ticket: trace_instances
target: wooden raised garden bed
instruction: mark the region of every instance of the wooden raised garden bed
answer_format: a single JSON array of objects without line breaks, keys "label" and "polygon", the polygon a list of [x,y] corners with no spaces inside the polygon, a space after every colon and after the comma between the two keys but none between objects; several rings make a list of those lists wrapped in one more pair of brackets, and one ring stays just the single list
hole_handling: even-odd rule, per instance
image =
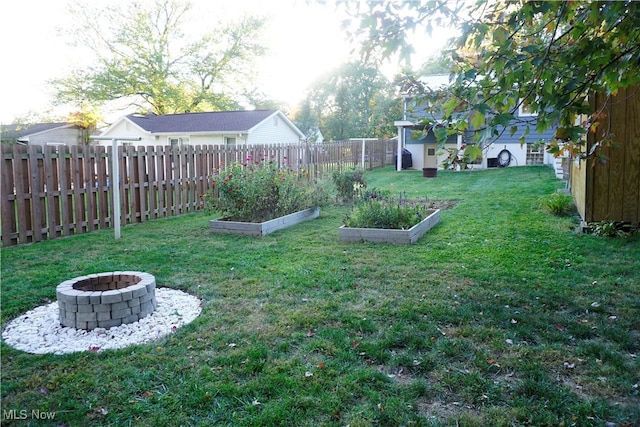
[{"label": "wooden raised garden bed", "polygon": [[341,241],[352,242],[370,242],[400,244],[411,244],[415,242],[440,221],[440,209],[427,210],[428,215],[420,222],[407,230],[391,229],[363,228],[354,228],[341,226],[339,230],[339,236]]},{"label": "wooden raised garden bed", "polygon": [[210,229],[212,232],[253,236],[263,236],[299,223],[317,218],[319,215],[320,209],[316,207],[293,213],[288,215],[264,222],[260,223],[229,221],[222,218],[210,221]]}]

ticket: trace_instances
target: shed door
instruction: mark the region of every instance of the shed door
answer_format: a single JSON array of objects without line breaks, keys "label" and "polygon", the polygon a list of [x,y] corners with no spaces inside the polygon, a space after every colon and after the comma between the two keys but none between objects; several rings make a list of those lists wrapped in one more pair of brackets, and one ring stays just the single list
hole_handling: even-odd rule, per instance
[{"label": "shed door", "polygon": [[424,168],[437,168],[437,160],[436,149],[435,145],[431,144],[424,144]]}]

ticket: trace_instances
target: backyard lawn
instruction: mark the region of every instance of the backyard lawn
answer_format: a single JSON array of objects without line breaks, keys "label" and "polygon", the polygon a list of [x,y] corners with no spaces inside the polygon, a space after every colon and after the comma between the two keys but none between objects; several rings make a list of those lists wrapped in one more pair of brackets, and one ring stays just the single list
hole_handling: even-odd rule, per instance
[{"label": "backyard lawn", "polygon": [[[210,216],[200,213],[124,227],[117,242],[111,230],[2,249],[1,326],[27,311],[55,300],[57,283],[90,273],[129,270],[153,273],[159,286],[182,290],[201,298],[203,310],[196,320],[159,341],[118,350],[92,351],[63,355],[32,355],[1,344],[2,425],[220,426],[518,426],[639,426],[640,418],[640,236],[609,238],[577,233],[577,219],[552,215],[538,208],[540,198],[564,187],[548,167],[521,167],[468,172],[439,172],[437,179],[422,178],[422,171],[397,172],[389,168],[367,172],[368,187],[434,200],[458,200],[454,206],[441,212],[441,222],[412,246],[339,242],[338,229],[350,207],[339,205],[323,208],[319,218],[261,238],[208,233]],[[38,420],[32,411],[54,413],[54,420]]]}]

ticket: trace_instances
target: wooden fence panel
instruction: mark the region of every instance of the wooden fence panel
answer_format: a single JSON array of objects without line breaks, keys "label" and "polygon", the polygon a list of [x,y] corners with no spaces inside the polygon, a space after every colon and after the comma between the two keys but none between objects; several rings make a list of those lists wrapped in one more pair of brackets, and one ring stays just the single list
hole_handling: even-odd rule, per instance
[{"label": "wooden fence panel", "polygon": [[67,236],[71,234],[72,230],[73,206],[71,192],[70,190],[72,185],[71,183],[70,152],[68,151],[68,147],[61,147],[59,152],[58,171],[59,182],[58,186],[60,193],[60,209],[62,218],[61,221],[62,235]]},{"label": "wooden fence panel", "polygon": [[157,208],[156,167],[156,156],[155,147],[149,146],[147,149],[147,177],[148,207],[148,219],[152,220],[157,218]]},{"label": "wooden fence panel", "polygon": [[[624,173],[625,175],[624,164],[625,150],[627,143],[623,145],[609,150],[608,197],[608,205],[605,209],[609,218],[622,218],[622,210],[624,203]],[[626,102],[613,102],[610,111],[609,116],[610,124],[612,129],[617,129],[616,133],[622,131],[621,137],[625,138],[626,119],[627,121],[626,113],[627,107]]]},{"label": "wooden fence panel", "polygon": [[156,147],[156,179],[157,203],[157,217],[161,218],[165,217],[167,213],[166,206],[166,173],[164,165],[165,165],[165,155],[164,151],[162,147]]},{"label": "wooden fence panel", "polygon": [[22,242],[30,242],[32,237],[31,202],[29,198],[28,161],[28,154],[22,151],[15,150],[16,157],[15,170],[15,183],[17,202],[17,211],[18,233]]},{"label": "wooden fence panel", "polygon": [[[602,93],[590,95],[591,106],[596,111],[602,111],[607,114],[607,121],[602,124],[614,136],[615,146],[601,148],[603,154],[608,157],[607,162],[601,163],[594,159],[588,159],[583,175],[583,181],[572,180],[572,192],[579,197],[579,208],[585,222],[610,221],[620,221],[634,223],[640,222],[640,134],[637,121],[640,109],[640,85],[620,90],[617,95],[610,97]],[[599,128],[588,136],[588,150],[598,142],[601,133]],[[575,167],[571,173],[577,172]]]},{"label": "wooden fence panel", "polygon": [[86,220],[85,197],[83,186],[84,177],[83,176],[82,160],[80,156],[79,146],[75,145],[71,147],[71,161],[73,178],[72,179],[73,185],[72,189],[73,193],[73,211],[74,215],[72,219],[72,223],[75,224],[75,233],[84,233],[86,230]]},{"label": "wooden fence panel", "polygon": [[42,163],[42,147],[36,146],[30,146],[28,153],[28,169],[29,181],[28,185],[31,208],[31,218],[33,226],[31,230],[33,241],[43,241],[42,234],[43,223],[45,222],[43,204],[40,197],[44,190],[41,185],[42,181],[41,167]]},{"label": "wooden fence panel", "polygon": [[95,151],[96,161],[96,174],[97,172],[96,184],[98,191],[98,219],[97,228],[101,229],[108,227],[111,223],[110,218],[112,214],[110,208],[111,205],[109,201],[110,195],[110,190],[108,184],[108,169],[109,159],[106,152],[105,147],[97,146]]},{"label": "wooden fence panel", "polygon": [[86,206],[87,231],[95,231],[97,226],[97,219],[98,215],[97,202],[96,173],[96,159],[94,150],[89,150],[87,146],[82,146],[83,150],[84,166],[84,183]]},{"label": "wooden fence panel", "polygon": [[180,162],[180,170],[178,180],[179,180],[176,188],[180,190],[180,196],[179,213],[183,214],[188,212],[189,195],[189,191],[188,184],[189,186],[188,173],[188,155],[189,147],[185,147],[180,150],[181,152],[179,156]]},{"label": "wooden fence panel", "polygon": [[148,197],[146,185],[148,178],[146,171],[147,169],[147,158],[146,147],[138,147],[136,152],[137,156],[136,168],[134,172],[135,195],[136,205],[133,210],[136,212],[136,222],[145,222],[148,215],[147,199]]},{"label": "wooden fence panel", "polygon": [[45,177],[45,192],[46,214],[46,228],[45,233],[51,238],[59,237],[61,231],[60,222],[59,199],[59,193],[57,185],[57,163],[58,157],[54,147],[49,146],[45,146],[43,152],[44,171]]},{"label": "wooden fence panel", "polygon": [[14,166],[15,152],[11,153],[11,147],[2,145],[2,163],[1,172],[0,195],[1,199],[0,208],[2,240],[2,246],[8,246],[15,245],[18,243],[17,222],[17,203],[15,193]]},{"label": "wooden fence panel", "polygon": [[624,129],[625,133],[624,140],[628,142],[625,147],[624,180],[623,186],[625,193],[623,199],[622,220],[627,222],[640,223],[640,125],[639,121],[640,115],[640,86],[636,86],[631,88],[627,88],[625,92],[627,109]]},{"label": "wooden fence panel", "polygon": [[2,146],[2,160],[0,218],[3,247],[94,231],[111,227],[114,221],[113,195],[116,190],[120,192],[121,224],[140,222],[192,212],[204,208],[204,196],[212,187],[212,175],[233,162],[245,163],[249,157],[254,161],[274,161],[281,167],[287,167],[313,179],[328,177],[335,171],[357,166],[369,168],[384,165],[389,141],[368,141],[366,151],[369,160],[362,166],[359,149],[361,141],[290,146],[286,145],[166,146],[149,147],[119,146],[117,157],[120,173],[119,182],[113,181],[112,151],[102,146]]}]

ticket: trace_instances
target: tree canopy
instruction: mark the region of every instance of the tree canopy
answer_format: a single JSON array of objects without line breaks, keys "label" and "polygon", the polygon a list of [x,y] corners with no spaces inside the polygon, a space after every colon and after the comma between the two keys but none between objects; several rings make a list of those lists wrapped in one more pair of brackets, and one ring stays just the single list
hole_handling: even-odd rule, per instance
[{"label": "tree canopy", "polygon": [[[404,87],[424,102],[437,104],[442,113],[447,132],[440,132],[439,139],[443,143],[448,134],[462,132],[470,127],[476,130],[476,143],[484,145],[501,132],[529,134],[534,124],[519,119],[515,113],[524,104],[537,116],[535,130],[541,131],[557,125],[557,132],[548,150],[555,153],[568,149],[577,154],[588,132],[595,132],[597,122],[602,124],[606,118],[603,111],[594,111],[589,102],[589,93],[598,92],[611,96],[621,89],[640,84],[640,3],[632,1],[532,1],[480,0],[475,2],[442,0],[409,2],[390,0],[357,3],[341,0],[340,4],[350,12],[354,19],[350,24],[354,40],[362,40],[363,58],[375,60],[398,53],[405,58],[414,50],[409,37],[412,32],[422,30],[429,32],[437,26],[451,26],[460,30],[460,36],[452,40],[448,53],[453,61],[450,79],[452,84],[445,96],[426,90],[416,78],[408,78]],[[612,141],[613,136],[604,130],[603,141]]]},{"label": "tree canopy", "polygon": [[313,84],[296,117],[296,122],[300,124],[303,132],[319,127],[328,140],[343,140],[355,137],[387,137],[395,135],[391,125],[394,119],[393,113],[400,114],[399,102],[395,95],[393,86],[377,68],[358,62],[349,62],[342,65],[319,79]]},{"label": "tree canopy", "polygon": [[160,114],[202,111],[216,109],[237,108],[243,93],[252,93],[252,66],[254,59],[266,52],[259,36],[264,23],[263,19],[249,16],[239,21],[225,24],[213,23],[208,34],[189,37],[186,32],[191,4],[182,0],[155,0],[151,2],[136,2],[116,5],[106,4],[94,11],[94,3],[76,1],[70,12],[74,15],[75,29],[68,31],[71,42],[87,47],[93,54],[92,66],[72,70],[69,76],[52,81],[58,102],[81,105],[87,102],[96,104],[116,100],[126,100],[130,106]]}]

